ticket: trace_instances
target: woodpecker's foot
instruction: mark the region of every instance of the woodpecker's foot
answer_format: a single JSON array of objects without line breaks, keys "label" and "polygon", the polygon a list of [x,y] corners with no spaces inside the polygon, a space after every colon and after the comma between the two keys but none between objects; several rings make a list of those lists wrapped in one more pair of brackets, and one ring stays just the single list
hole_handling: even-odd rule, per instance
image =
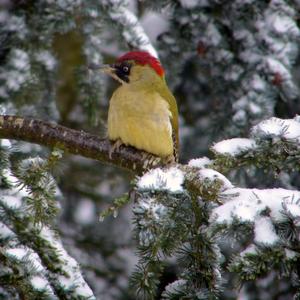
[{"label": "woodpecker's foot", "polygon": [[161,158],[157,156],[150,154],[152,153],[144,152],[142,155],[142,159],[144,163],[144,169],[150,169],[156,166],[161,160]]},{"label": "woodpecker's foot", "polygon": [[115,150],[119,151],[120,146],[124,143],[119,139],[118,138],[110,148],[109,151],[109,159],[112,159],[112,156],[113,152],[117,151]]},{"label": "woodpecker's foot", "polygon": [[174,156],[175,155],[170,155],[166,157],[163,159],[163,162],[167,165],[172,165],[176,164],[176,160]]}]

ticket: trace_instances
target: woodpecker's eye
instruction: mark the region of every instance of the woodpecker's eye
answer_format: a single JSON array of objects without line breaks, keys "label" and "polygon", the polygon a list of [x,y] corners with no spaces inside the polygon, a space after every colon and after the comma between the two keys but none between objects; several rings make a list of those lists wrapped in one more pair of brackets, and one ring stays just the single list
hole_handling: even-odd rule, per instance
[{"label": "woodpecker's eye", "polygon": [[123,63],[115,64],[115,72],[118,77],[123,81],[128,83],[129,81],[130,70],[131,68],[131,64],[127,62],[121,62]]},{"label": "woodpecker's eye", "polygon": [[123,66],[122,70],[123,70],[124,73],[129,73],[129,67],[127,66]]}]

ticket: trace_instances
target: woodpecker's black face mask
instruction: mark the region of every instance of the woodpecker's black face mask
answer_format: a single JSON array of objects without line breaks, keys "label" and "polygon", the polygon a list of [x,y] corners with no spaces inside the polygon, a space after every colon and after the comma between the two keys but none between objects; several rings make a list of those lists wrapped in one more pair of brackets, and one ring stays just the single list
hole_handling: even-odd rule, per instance
[{"label": "woodpecker's black face mask", "polygon": [[129,78],[131,67],[132,65],[130,63],[126,62],[122,62],[121,64],[114,64],[110,66],[114,69],[115,69],[115,73],[121,80],[126,82],[129,83]]}]

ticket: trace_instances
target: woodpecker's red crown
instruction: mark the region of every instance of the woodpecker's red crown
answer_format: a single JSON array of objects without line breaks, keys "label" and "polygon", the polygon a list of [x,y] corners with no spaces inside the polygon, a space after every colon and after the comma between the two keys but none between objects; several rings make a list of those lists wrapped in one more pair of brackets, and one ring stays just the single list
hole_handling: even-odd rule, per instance
[{"label": "woodpecker's red crown", "polygon": [[159,76],[163,76],[164,74],[164,70],[161,65],[158,59],[154,57],[149,53],[145,51],[132,51],[123,55],[117,59],[118,64],[119,63],[123,63],[121,62],[132,60],[141,65],[146,65],[146,64],[153,68],[155,71]]}]

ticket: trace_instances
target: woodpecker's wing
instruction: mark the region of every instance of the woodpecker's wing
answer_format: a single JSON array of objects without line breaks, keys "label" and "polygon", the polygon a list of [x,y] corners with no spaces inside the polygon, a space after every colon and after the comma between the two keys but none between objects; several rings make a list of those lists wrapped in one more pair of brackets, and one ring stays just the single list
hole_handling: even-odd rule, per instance
[{"label": "woodpecker's wing", "polygon": [[178,156],[179,150],[179,142],[178,123],[178,112],[177,103],[175,98],[169,89],[165,80],[164,79],[161,86],[160,84],[158,91],[161,96],[168,102],[172,116],[171,120],[173,136],[174,144],[174,148],[176,152],[176,156]]},{"label": "woodpecker's wing", "polygon": [[159,93],[142,89],[131,89],[130,85],[121,85],[114,93],[110,101],[108,116],[108,135],[110,140],[115,140],[120,139],[124,144],[133,146],[137,148],[162,157],[171,156],[174,152],[174,142],[172,136],[172,131],[170,107],[168,103]]}]

